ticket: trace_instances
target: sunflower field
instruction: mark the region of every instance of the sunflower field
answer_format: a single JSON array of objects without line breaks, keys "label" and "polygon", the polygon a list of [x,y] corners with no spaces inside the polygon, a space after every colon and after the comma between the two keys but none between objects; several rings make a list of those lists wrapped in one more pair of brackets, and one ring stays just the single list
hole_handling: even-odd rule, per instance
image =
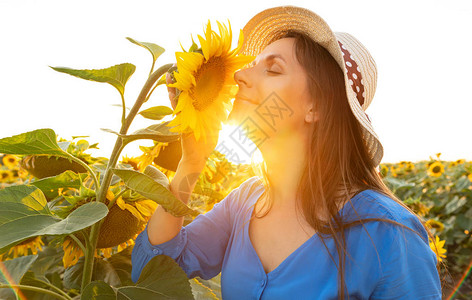
[{"label": "sunflower field", "polygon": [[[231,32],[218,22],[220,34],[213,32],[209,24],[204,38],[199,36],[201,47],[193,43],[190,49],[178,55],[177,72],[174,64],[166,64],[154,70],[155,62],[165,49],[155,44],[128,39],[132,43],[148,50],[152,55],[152,66],[148,77],[131,109],[127,112],[124,91],[126,83],[135,70],[135,65],[128,63],[119,64],[105,69],[83,70],[52,66],[53,70],[83,79],[111,84],[118,92],[122,103],[121,126],[118,132],[108,129],[103,129],[117,137],[109,158],[95,157],[90,153],[99,147],[97,143],[92,144],[83,137],[74,137],[70,140],[60,139],[52,129],[39,129],[8,137],[0,137],[0,261],[0,299],[61,299],[65,300],[114,299],[221,299],[219,275],[209,281],[198,278],[189,279],[173,259],[164,255],[155,256],[145,267],[136,283],[131,280],[131,252],[136,236],[141,232],[159,204],[176,217],[184,217],[184,226],[193,221],[195,217],[208,211],[245,180],[255,175],[253,168],[249,165],[231,163],[222,153],[215,150],[210,156],[186,205],[170,191],[169,186],[181,157],[180,137],[183,130],[204,130],[196,125],[197,117],[186,116],[185,106],[193,105],[192,97],[198,94],[202,101],[209,101],[213,96],[225,102],[219,95],[196,92],[192,85],[206,86],[211,83],[203,80],[214,76],[212,64],[220,64],[224,57],[236,69],[249,61],[247,57],[233,57],[237,50],[230,50]],[[380,174],[393,192],[426,221],[435,235],[435,240],[429,243],[440,261],[446,263],[448,286],[444,288],[446,296],[454,294],[455,299],[470,299],[472,292],[469,274],[472,256],[472,162],[461,160],[451,162],[443,161],[438,154],[426,161],[385,164],[380,165]],[[165,117],[177,112],[166,106],[155,106],[145,110],[140,110],[157,86],[165,84],[167,72],[178,80],[176,85],[182,92],[177,108],[182,115],[173,119],[180,129],[175,131],[168,127],[170,121],[161,121]],[[122,152],[128,143],[153,139],[154,146],[140,147],[142,154],[137,157],[125,157]],[[149,127],[129,133],[130,126],[137,114],[155,123]],[[205,108],[210,107],[218,117],[226,105],[206,103],[197,107],[200,115],[205,115]],[[231,97],[233,90],[224,78],[220,85],[225,97]],[[189,71],[190,66],[201,68],[192,77],[184,74]],[[192,63],[187,65],[180,63],[185,59]],[[217,50],[208,48],[223,45]],[[212,123],[213,130],[220,127]]]},{"label": "sunflower field", "polygon": [[393,164],[381,164],[380,172],[386,184],[394,193],[398,197],[422,218],[436,236],[438,242],[436,250],[431,243],[431,248],[436,252],[439,261],[445,261],[448,269],[447,274],[443,274],[447,279],[446,295],[450,295],[452,299],[472,299],[472,280],[470,276],[470,271],[472,267],[472,162],[461,159],[454,161],[444,161],[440,159],[441,153],[437,153],[435,157],[431,157],[427,160],[414,163],[407,161],[403,161]]},{"label": "sunflower field", "polygon": [[[437,238],[436,252],[439,260],[446,263],[448,270],[447,276],[448,284],[444,289],[446,295],[455,294],[454,299],[468,299],[471,295],[471,280],[466,275],[470,272],[472,241],[471,235],[472,219],[472,205],[470,201],[472,190],[472,162],[464,160],[442,161],[438,153],[435,158],[415,163],[403,161],[395,164],[380,164],[380,172],[384,181],[399,198],[426,221]],[[41,289],[37,290],[26,288],[17,292],[28,299],[49,299],[45,291],[60,294],[66,299],[80,296],[84,259],[84,240],[81,233],[85,228],[75,233],[55,235],[47,234],[29,237],[2,249],[2,284],[6,285],[14,282],[21,286]],[[135,238],[141,231],[158,204],[143,197],[115,177],[106,196],[109,211],[101,226],[95,254],[92,286],[101,290],[112,287],[118,291],[130,289],[134,284],[131,280],[131,252]],[[21,156],[5,154],[0,156],[1,195],[7,195],[6,191],[19,186],[34,186],[43,191],[50,211],[59,216],[65,216],[82,206],[93,193],[88,187],[93,186],[93,182],[80,164],[73,164],[69,160],[54,156],[32,155]],[[198,213],[186,215],[184,225],[189,224],[197,214],[206,212],[246,179],[255,175],[250,165],[236,165],[226,159],[224,155],[215,150],[209,159],[190,198],[189,207]],[[150,170],[164,174],[170,180],[173,176],[181,154],[173,149],[173,143],[154,142],[153,147],[141,147],[142,156],[129,158],[124,155],[118,164],[123,169],[151,174]],[[187,281],[194,299],[221,299],[219,276],[207,281],[197,277],[189,281],[181,271],[182,280]],[[85,152],[98,146],[83,139],[68,142],[59,139],[59,143],[68,143],[67,152],[96,169],[103,169],[107,163],[106,159],[93,157]],[[12,290],[2,289],[0,293],[3,299],[15,299]],[[153,261],[152,264],[167,265],[179,269],[169,261]],[[86,300],[91,289],[86,289],[82,298]],[[164,279],[167,274],[160,274]]]}]

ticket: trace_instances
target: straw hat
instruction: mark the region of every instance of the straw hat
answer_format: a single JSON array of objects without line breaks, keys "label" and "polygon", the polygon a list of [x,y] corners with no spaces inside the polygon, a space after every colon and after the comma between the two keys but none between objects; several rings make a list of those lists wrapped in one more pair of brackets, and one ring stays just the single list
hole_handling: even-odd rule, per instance
[{"label": "straw hat", "polygon": [[301,31],[306,34],[328,51],[337,62],[343,71],[347,95],[352,112],[362,126],[363,136],[368,150],[375,166],[379,165],[383,155],[383,147],[379,140],[365,111],[372,101],[375,92],[377,79],[377,71],[375,62],[367,50],[358,40],[348,33],[338,32],[333,32],[325,21],[319,16],[308,9],[292,6],[282,6],[267,9],[259,13],[248,22],[243,30],[245,40],[241,50],[242,54],[257,56],[268,44],[279,38],[289,30]]}]

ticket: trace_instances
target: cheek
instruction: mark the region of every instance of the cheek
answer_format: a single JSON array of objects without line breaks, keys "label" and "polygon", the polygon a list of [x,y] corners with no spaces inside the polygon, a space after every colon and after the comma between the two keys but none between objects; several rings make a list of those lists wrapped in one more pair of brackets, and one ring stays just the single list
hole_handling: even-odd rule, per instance
[{"label": "cheek", "polygon": [[305,125],[305,118],[307,113],[308,105],[307,105],[311,100],[308,90],[306,89],[306,85],[303,85],[298,82],[294,82],[284,90],[283,89],[284,101],[291,111],[291,114],[289,118],[287,118],[286,125],[293,129],[299,129]]}]

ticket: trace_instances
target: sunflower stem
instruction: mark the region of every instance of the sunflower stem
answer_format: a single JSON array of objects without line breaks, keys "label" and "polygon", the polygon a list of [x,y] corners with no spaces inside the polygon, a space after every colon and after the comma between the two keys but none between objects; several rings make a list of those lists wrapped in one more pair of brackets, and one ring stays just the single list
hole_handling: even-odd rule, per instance
[{"label": "sunflower stem", "polygon": [[73,299],[66,293],[57,287],[52,284],[45,281],[40,280],[35,278],[34,280],[45,285],[49,287],[58,293],[64,296],[66,299],[71,300]]},{"label": "sunflower stem", "polygon": [[[135,103],[127,116],[122,123],[122,126],[120,132],[121,135],[126,135],[127,131],[142,105],[146,100],[147,96],[157,80],[171,68],[173,64],[166,64],[159,68],[149,76],[140,93]],[[86,241],[85,259],[82,277],[81,292],[91,282],[93,269],[94,255],[96,248],[100,227],[104,220],[103,219],[93,225],[92,225],[89,237]],[[125,145],[121,136],[118,136],[105,172],[101,186],[95,186],[98,190],[96,200],[100,202],[105,203],[107,193],[113,174],[112,169],[115,167],[119,157]]]},{"label": "sunflower stem", "polygon": [[68,235],[72,238],[81,249],[83,252],[84,253],[86,252],[86,248],[83,244],[74,234],[73,234]]},{"label": "sunflower stem", "polygon": [[121,123],[124,124],[126,117],[126,109],[124,95],[121,93],[120,92],[122,103],[122,118]]},{"label": "sunflower stem", "polygon": [[127,191],[130,189],[126,187],[116,195],[113,200],[112,199],[108,205],[109,210],[115,203],[118,198]]},{"label": "sunflower stem", "polygon": [[69,300],[72,298],[67,298],[62,295],[52,291],[45,289],[37,287],[25,285],[18,285],[4,284],[0,284],[0,289],[5,288],[18,289],[27,290],[40,293],[47,294],[54,297],[65,300]]},{"label": "sunflower stem", "polygon": [[159,83],[155,85],[154,86],[151,90],[146,97],[144,102],[147,102],[149,98],[152,94],[156,87],[164,83]]},{"label": "sunflower stem", "polygon": [[87,163],[84,162],[80,159],[74,156],[69,153],[65,152],[66,153],[67,153],[72,160],[78,163],[84,167],[90,174],[94,182],[96,187],[95,188],[97,191],[99,187],[100,187],[98,179],[95,173],[90,167]]},{"label": "sunflower stem", "polygon": [[148,76],[149,78],[152,74],[154,69],[155,63],[154,57],[153,56],[153,62]]}]

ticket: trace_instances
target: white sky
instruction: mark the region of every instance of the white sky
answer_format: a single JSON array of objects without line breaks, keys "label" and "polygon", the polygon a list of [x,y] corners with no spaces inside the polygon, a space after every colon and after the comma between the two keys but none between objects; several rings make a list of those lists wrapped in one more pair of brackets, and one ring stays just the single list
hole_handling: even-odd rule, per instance
[{"label": "white sky", "polygon": [[[136,65],[136,71],[127,84],[125,94],[127,106],[131,107],[147,77],[152,57],[146,50],[129,42],[125,37],[131,37],[139,41],[154,42],[167,50],[157,61],[157,66],[175,61],[175,51],[180,51],[179,40],[187,49],[191,42],[190,35],[203,34],[203,27],[207,20],[226,22],[230,19],[236,43],[238,32],[253,15],[269,7],[289,4],[309,8],[326,20],[333,30],[349,32],[358,38],[369,50],[376,61],[379,73],[377,91],[373,102],[367,111],[386,151],[382,162],[412,161],[425,160],[441,151],[443,159],[452,160],[463,158],[472,160],[472,140],[470,136],[470,118],[472,110],[472,97],[469,90],[472,80],[472,1],[447,0],[353,1],[203,1],[50,1],[0,0],[0,119],[0,138],[40,128],[52,128],[59,136],[69,139],[75,135],[88,135],[91,143],[98,142],[101,149],[96,155],[109,156],[115,140],[115,135],[102,132],[98,128],[109,128],[119,132],[121,109],[112,105],[121,103],[119,94],[111,85],[84,80],[54,71],[47,66],[62,66],[79,69],[99,69],[126,62]],[[170,105],[165,87],[161,86],[154,93],[150,100],[143,108],[159,105]],[[139,155],[138,145],[151,145],[152,141],[131,144],[123,153],[129,156]],[[129,132],[151,125],[152,121],[137,117]]]}]

